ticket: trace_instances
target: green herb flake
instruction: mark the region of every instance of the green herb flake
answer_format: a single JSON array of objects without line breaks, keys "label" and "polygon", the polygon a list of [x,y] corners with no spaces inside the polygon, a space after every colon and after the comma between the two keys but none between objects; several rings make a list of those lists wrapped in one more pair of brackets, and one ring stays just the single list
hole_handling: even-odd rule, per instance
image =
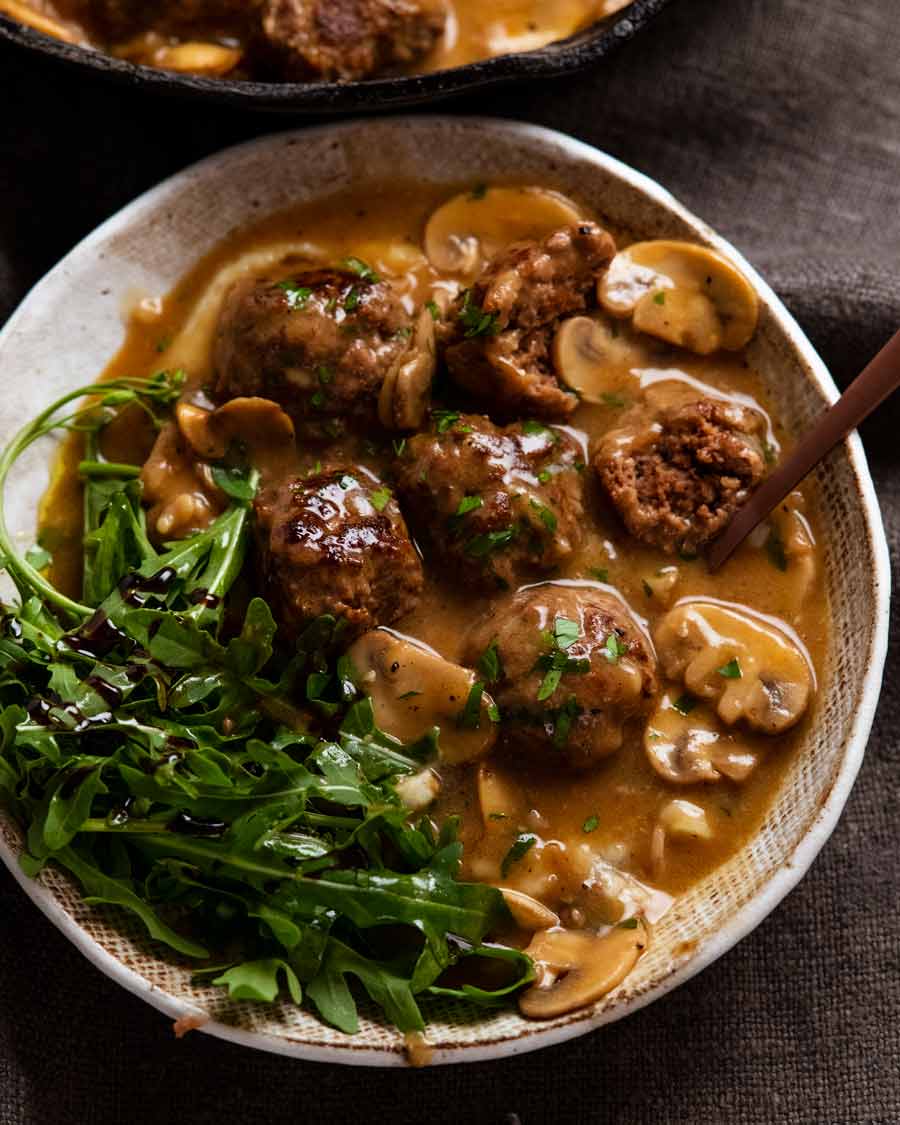
[{"label": "green herb flake", "polygon": [[495,683],[501,678],[502,668],[496,639],[495,639],[481,655],[478,660],[477,666],[487,683]]},{"label": "green herb flake", "polygon": [[433,320],[436,322],[440,321],[442,317],[441,309],[433,299],[430,299],[425,302],[425,307],[429,312]]},{"label": "green herb flake", "polygon": [[460,417],[459,412],[447,410],[433,410],[431,415],[436,427],[437,433],[445,433],[459,421]]},{"label": "green herb flake", "polygon": [[554,640],[559,650],[564,651],[577,641],[580,634],[580,629],[578,623],[564,617],[556,617],[554,624]]},{"label": "green herb flake", "polygon": [[587,834],[594,832],[599,827],[599,820],[596,814],[595,814],[588,817],[582,824],[582,831]]},{"label": "green herb flake", "polygon": [[493,811],[488,814],[488,819],[496,821],[507,819],[507,814],[502,812],[497,811]]},{"label": "green herb flake", "polygon": [[364,261],[356,257],[351,256],[341,260],[340,265],[344,269],[354,273],[363,280],[373,283],[380,281],[379,275]]},{"label": "green herb flake", "polygon": [[455,513],[455,517],[462,517],[473,511],[480,509],[484,504],[483,498],[479,496],[470,496],[462,497]]},{"label": "green herb flake", "polygon": [[391,490],[386,487],[382,487],[370,493],[370,501],[378,512],[383,512],[390,500],[392,495]]},{"label": "green herb flake", "polygon": [[772,444],[767,441],[763,443],[763,451],[765,463],[768,465],[774,464],[777,460],[776,450]]},{"label": "green herb flake", "polygon": [[405,700],[422,695],[423,693],[418,690],[410,690],[398,696],[398,700]]},{"label": "green herb flake", "polygon": [[487,707],[487,713],[489,718],[492,723],[499,723],[501,720],[501,713],[498,706],[492,703]]},{"label": "green herb flake", "polygon": [[539,518],[547,530],[552,534],[556,531],[558,524],[557,518],[551,509],[532,498],[530,501],[531,508],[537,511]]},{"label": "green herb flake", "polygon": [[481,534],[472,538],[465,546],[465,553],[471,557],[482,558],[509,545],[516,536],[518,528],[511,526],[501,530]]},{"label": "green herb flake", "polygon": [[319,410],[325,403],[326,399],[324,393],[320,391],[316,391],[311,397],[310,401],[312,406]]},{"label": "green herb flake", "polygon": [[317,376],[320,383],[324,386],[330,384],[334,378],[334,370],[325,364],[321,364],[317,369]]},{"label": "green herb flake", "polygon": [[605,392],[601,394],[601,399],[607,407],[619,409],[624,408],[627,404],[627,399],[620,394],[612,392]]},{"label": "green herb flake", "polygon": [[465,330],[464,334],[466,338],[472,338],[497,335],[500,330],[497,314],[487,313],[473,303],[471,290],[465,290],[462,306],[459,315],[460,324]]},{"label": "green herb flake", "polygon": [[540,471],[537,478],[540,484],[545,484],[549,483],[552,478],[551,473],[545,469]]},{"label": "green herb flake", "polygon": [[618,928],[626,930],[633,930],[638,928],[638,919],[635,917],[630,917],[618,923]]},{"label": "green herb flake", "polygon": [[623,643],[617,634],[613,632],[607,638],[604,648],[604,654],[609,663],[613,664],[617,664],[622,656],[626,655],[628,651],[627,645]]},{"label": "green herb flake", "polygon": [[477,729],[480,725],[482,697],[485,689],[484,681],[476,680],[472,685],[465,705],[457,720],[458,726],[464,729]]},{"label": "green herb flake", "polygon": [[278,283],[276,287],[284,292],[289,307],[292,311],[302,309],[312,294],[312,290],[307,287],[299,286],[294,282],[290,280],[286,280]]},{"label": "green herb flake", "polygon": [[360,304],[361,300],[361,294],[354,285],[349,291],[343,303],[343,307],[346,312],[352,312],[356,310]]},{"label": "green herb flake", "polygon": [[692,712],[697,705],[697,700],[689,694],[685,693],[672,702],[672,707],[681,714],[686,716]]},{"label": "green herb flake", "polygon": [[407,439],[405,438],[398,440],[393,438],[392,447],[395,455],[399,457],[403,455],[407,445]]},{"label": "green herb flake", "polygon": [[656,304],[661,306],[665,304],[666,298],[665,290],[659,290],[653,297],[653,302]]},{"label": "green herb flake", "polygon": [[589,573],[593,578],[602,583],[608,583],[609,578],[608,569],[596,567],[589,567]]},{"label": "green herb flake", "polygon": [[520,834],[508,851],[501,864],[501,874],[504,878],[508,876],[513,865],[523,859],[537,841],[537,837],[532,834]]},{"label": "green herb flake", "polygon": [[738,659],[734,658],[717,670],[719,675],[727,679],[735,679],[742,678],[742,670]]},{"label": "green herb flake", "polygon": [[642,579],[642,585],[643,591],[645,595],[648,599],[653,598],[654,594],[653,588],[646,579]]}]

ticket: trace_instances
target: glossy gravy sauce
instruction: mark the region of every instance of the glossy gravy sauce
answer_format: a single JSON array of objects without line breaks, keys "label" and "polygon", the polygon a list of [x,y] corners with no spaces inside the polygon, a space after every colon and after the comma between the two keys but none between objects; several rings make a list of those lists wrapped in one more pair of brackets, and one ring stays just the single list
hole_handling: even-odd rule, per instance
[{"label": "glossy gravy sauce", "polygon": [[[559,764],[492,756],[488,781],[497,788],[504,815],[486,819],[478,801],[477,767],[441,767],[443,789],[432,812],[436,819],[458,814],[465,846],[463,876],[523,890],[558,908],[570,898],[593,863],[607,862],[667,895],[677,895],[732,856],[759,825],[816,709],[814,702],[797,728],[777,738],[740,731],[741,744],[761,757],[747,780],[675,786],[663,780],[649,764],[639,731],[593,769],[576,774]],[[437,274],[422,252],[426,217],[453,192],[393,183],[341,195],[268,218],[229,237],[166,295],[152,294],[132,308],[125,342],[102,376],[147,376],[162,368],[184,367],[195,390],[209,381],[211,343],[222,293],[237,276],[261,273],[288,256],[300,263],[334,262],[354,254],[391,279],[411,311],[430,297],[442,304],[457,287],[457,277]],[[585,580],[613,587],[650,629],[677,600],[698,595],[744,606],[781,620],[803,644],[818,675],[817,693],[829,690],[823,676],[828,619],[819,549],[813,546],[803,564],[779,570],[759,537],[745,545],[717,575],[709,575],[703,560],[666,556],[633,540],[602,501],[590,470],[585,473],[587,524],[583,546],[553,580]],[[622,414],[640,395],[682,395],[686,388],[753,402],[769,417],[772,450],[790,448],[790,436],[769,408],[765,374],[753,370],[742,353],[721,353],[705,358],[629,332],[618,364],[606,371],[604,403],[580,406],[568,423],[589,442],[616,426]],[[426,559],[426,588],[417,609],[393,628],[422,640],[450,660],[458,659],[466,630],[485,614],[491,599],[474,595]],[[52,579],[69,592],[78,593],[80,548],[80,490],[74,470],[80,453],[76,439],[66,446],[42,511],[43,539],[54,552]],[[659,813],[675,797],[705,811],[710,837],[670,836],[660,843]],[[390,437],[344,438],[330,454],[367,467],[390,479]],[[147,454],[153,436],[133,417],[107,432],[105,453],[113,459],[137,461]],[[817,522],[815,488],[807,482],[796,499],[805,509],[805,525],[814,541]],[[536,837],[527,854],[501,874],[504,859],[521,832]],[[310,470],[323,454],[320,448],[296,449],[295,469]],[[191,483],[175,477],[174,491]],[[283,462],[261,471],[284,472]]]}]

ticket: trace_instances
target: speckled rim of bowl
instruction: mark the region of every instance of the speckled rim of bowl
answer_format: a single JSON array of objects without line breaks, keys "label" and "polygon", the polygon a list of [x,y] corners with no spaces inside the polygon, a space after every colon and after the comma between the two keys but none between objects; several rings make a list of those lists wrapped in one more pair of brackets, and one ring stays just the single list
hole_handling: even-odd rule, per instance
[{"label": "speckled rim of bowl", "polygon": [[426,74],[389,77],[344,83],[325,82],[281,83],[202,78],[135,64],[90,48],[64,42],[27,27],[0,12],[0,40],[54,60],[72,69],[89,72],[123,85],[165,95],[183,97],[230,105],[238,109],[303,114],[354,113],[377,112],[440,100],[479,89],[520,80],[538,80],[572,74],[600,62],[641,31],[672,0],[634,0],[630,7],[568,38],[531,51],[508,54]]},{"label": "speckled rim of bowl", "polygon": [[[867,592],[871,594],[872,636],[857,710],[845,737],[843,758],[819,809],[798,844],[774,875],[694,954],[646,990],[600,1013],[590,1011],[559,1026],[534,1030],[520,1039],[452,1047],[437,1051],[432,1063],[479,1062],[506,1057],[563,1042],[630,1014],[677,987],[717,959],[755,928],[800,880],[833,831],[859,770],[877,705],[887,648],[890,605],[890,561],[879,505],[858,434],[854,433],[841,446],[855,478],[856,497],[865,521],[873,567]],[[497,131],[547,158],[588,162],[693,228],[702,239],[732,258],[746,274],[824,401],[834,401],[839,393],[824,364],[789,312],[762,278],[736,250],[650,178],[606,154],[559,132],[532,125],[490,118],[464,118],[483,140]],[[0,332],[0,355],[6,342],[46,292],[64,277],[67,266],[89,255],[101,256],[106,241],[128,229],[145,211],[154,211],[209,175],[223,169],[235,157],[313,137],[339,138],[341,134],[372,126],[371,118],[263,137],[223,151],[182,171],[139,197],[91,233],[38,282]],[[0,833],[0,857],[26,893],[52,923],[103,973],[174,1020],[197,1017],[198,1008],[165,993],[108,953],[64,911],[49,890],[22,873],[13,850]],[[404,1065],[400,1051],[366,1047],[346,1048],[309,1044],[247,1030],[210,1018],[199,1030],[241,1045],[311,1061],[376,1066]],[[445,128],[461,119],[422,116],[406,119],[385,119],[402,128]]]}]

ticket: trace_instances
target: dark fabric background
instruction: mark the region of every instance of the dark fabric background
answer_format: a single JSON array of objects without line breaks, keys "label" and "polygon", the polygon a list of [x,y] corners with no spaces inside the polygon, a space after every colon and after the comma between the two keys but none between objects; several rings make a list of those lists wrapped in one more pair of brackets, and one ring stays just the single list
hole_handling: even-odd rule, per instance
[{"label": "dark fabric background", "polygon": [[[900,1122],[900,750],[898,744],[900,645],[894,628],[882,702],[862,773],[835,834],[802,884],[755,933],[698,978],[628,1020],[558,1048],[498,1063],[418,1072],[355,1071],[251,1053],[196,1034],[176,1043],[165,1019],[103,978],[50,926],[3,872],[0,876],[0,1124],[5,1125],[267,1121],[504,1122],[516,1113],[524,1125],[548,1122],[699,1123]],[[850,378],[900,323],[900,3],[896,0],[675,0],[649,31],[598,71],[536,87],[482,93],[449,108],[543,122],[596,144],[658,179],[746,253],[787,300],[840,380]],[[7,52],[0,55],[0,322],[34,282],[84,234],[144,189],[210,151],[289,122],[152,99],[80,79]],[[864,432],[895,558],[900,534],[900,402],[888,405]]]}]

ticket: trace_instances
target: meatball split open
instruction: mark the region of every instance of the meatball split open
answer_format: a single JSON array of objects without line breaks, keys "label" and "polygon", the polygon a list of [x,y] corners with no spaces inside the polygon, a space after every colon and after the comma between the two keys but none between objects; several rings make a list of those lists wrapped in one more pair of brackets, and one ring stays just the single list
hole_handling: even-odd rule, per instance
[{"label": "meatball split open", "polygon": [[364,470],[337,468],[306,477],[287,481],[262,493],[255,503],[259,569],[265,593],[284,632],[295,636],[310,620],[325,613],[346,619],[351,637],[396,620],[414,608],[423,585],[423,571],[399,509],[388,490]]},{"label": "meatball split open", "polygon": [[294,421],[301,436],[326,439],[337,435],[346,420],[364,423],[376,420],[379,392],[387,374],[408,349],[414,322],[388,283],[345,269],[317,269],[300,272],[280,281],[254,278],[238,281],[226,295],[219,318],[214,348],[214,397],[220,402],[239,396],[259,396],[278,402]]},{"label": "meatball split open", "polygon": [[596,306],[596,286],[617,251],[611,236],[595,223],[586,221],[554,232],[540,242],[523,242],[509,247],[489,262],[477,283],[457,300],[445,350],[445,359],[455,383],[485,403],[492,412],[504,418],[532,415],[546,419],[564,419],[574,411],[579,399],[558,381],[552,357],[552,342],[560,321]]},{"label": "meatball split open", "polygon": [[510,751],[539,754],[546,762],[557,755],[574,767],[586,767],[622,746],[626,725],[650,711],[657,691],[656,659],[652,645],[625,604],[613,594],[590,583],[549,583],[526,587],[476,625],[467,639],[463,662],[475,667],[486,651],[495,648],[498,679],[488,685],[503,718],[501,738]]},{"label": "meatball split open", "polygon": [[605,491],[631,534],[641,541],[669,553],[694,553],[721,532],[765,474],[764,419],[760,413],[735,403],[707,398],[681,405],[666,407],[653,418],[638,410],[634,423],[605,434],[598,446],[592,462]]},{"label": "meatball split open", "polygon": [[436,413],[433,431],[410,438],[397,466],[397,488],[415,531],[434,559],[468,581],[489,591],[517,586],[523,579],[555,569],[573,553],[581,539],[583,454],[577,442],[565,431],[526,421],[500,428],[481,415]]}]

